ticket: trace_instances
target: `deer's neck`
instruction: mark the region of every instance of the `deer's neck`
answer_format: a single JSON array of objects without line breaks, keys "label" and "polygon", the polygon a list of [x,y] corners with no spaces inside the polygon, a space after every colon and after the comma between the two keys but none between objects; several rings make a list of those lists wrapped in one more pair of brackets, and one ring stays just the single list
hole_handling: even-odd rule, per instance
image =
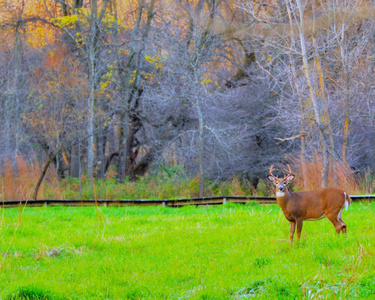
[{"label": "deer's neck", "polygon": [[282,192],[278,191],[276,191],[276,199],[278,203],[281,207],[285,207],[286,205],[289,201],[291,197],[291,193],[286,189]]},{"label": "deer's neck", "polygon": [[276,197],[285,197],[286,192],[285,191],[281,192],[282,191],[276,191]]}]

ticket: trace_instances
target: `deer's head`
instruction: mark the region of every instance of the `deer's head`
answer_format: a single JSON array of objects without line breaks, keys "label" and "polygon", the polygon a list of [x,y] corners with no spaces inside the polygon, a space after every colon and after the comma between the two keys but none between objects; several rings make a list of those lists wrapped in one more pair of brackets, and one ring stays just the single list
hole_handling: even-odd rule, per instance
[{"label": "deer's head", "polygon": [[273,175],[274,168],[273,165],[270,168],[270,173],[268,177],[269,180],[273,182],[276,188],[276,195],[279,196],[284,196],[284,194],[287,189],[287,185],[293,181],[295,177],[292,173],[290,166],[288,164],[288,170],[284,169],[288,174],[286,175],[282,178],[278,178],[278,177]]}]

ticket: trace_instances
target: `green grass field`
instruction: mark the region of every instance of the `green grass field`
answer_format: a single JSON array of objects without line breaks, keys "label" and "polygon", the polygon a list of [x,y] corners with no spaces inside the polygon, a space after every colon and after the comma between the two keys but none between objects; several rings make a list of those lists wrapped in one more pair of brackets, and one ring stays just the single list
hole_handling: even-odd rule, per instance
[{"label": "green grass field", "polygon": [[375,203],[353,203],[349,210],[343,213],[343,219],[348,225],[348,236],[336,236],[334,228],[327,219],[314,222],[305,222],[301,241],[289,246],[289,225],[278,206],[240,205],[228,204],[224,206],[172,208],[152,207],[113,207],[97,209],[93,207],[54,207],[26,208],[23,213],[18,209],[6,209],[1,211],[0,295],[2,299],[244,299],[248,298],[269,299],[375,299]]}]

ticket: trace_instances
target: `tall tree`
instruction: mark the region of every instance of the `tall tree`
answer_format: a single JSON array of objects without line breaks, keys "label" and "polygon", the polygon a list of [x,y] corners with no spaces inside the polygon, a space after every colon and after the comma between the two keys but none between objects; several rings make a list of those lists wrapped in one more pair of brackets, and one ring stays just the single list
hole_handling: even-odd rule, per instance
[{"label": "tall tree", "polygon": [[[102,76],[106,73],[106,69],[103,69],[103,64],[101,58],[102,53],[106,48],[108,37],[105,23],[107,14],[109,0],[100,1],[96,0],[89,1],[89,9],[82,9],[82,1],[75,1],[68,11],[67,6],[69,5],[64,1],[62,8],[64,12],[70,11],[70,14],[66,14],[62,17],[55,19],[55,24],[64,30],[65,34],[69,37],[81,54],[83,59],[87,64],[87,72],[89,87],[89,95],[87,101],[87,129],[88,133],[87,156],[87,175],[92,181],[95,174],[100,178],[104,177],[105,160],[103,125],[105,117],[102,116],[103,106],[100,101],[99,86]],[[95,152],[97,157],[97,167],[95,170]]]},{"label": "tall tree", "polygon": [[155,0],[148,2],[141,0],[136,9],[136,17],[132,34],[130,37],[130,48],[127,56],[123,55],[120,57],[119,53],[124,53],[122,43],[120,43],[120,38],[117,34],[117,46],[116,50],[117,56],[117,62],[118,82],[120,93],[120,101],[118,113],[119,139],[118,143],[119,147],[118,155],[117,176],[120,181],[129,176],[133,181],[136,177],[136,159],[138,152],[138,148],[136,135],[142,126],[139,114],[140,106],[140,101],[143,91],[145,82],[142,73],[144,73],[145,53],[147,43],[152,24],[152,20],[154,15]]}]

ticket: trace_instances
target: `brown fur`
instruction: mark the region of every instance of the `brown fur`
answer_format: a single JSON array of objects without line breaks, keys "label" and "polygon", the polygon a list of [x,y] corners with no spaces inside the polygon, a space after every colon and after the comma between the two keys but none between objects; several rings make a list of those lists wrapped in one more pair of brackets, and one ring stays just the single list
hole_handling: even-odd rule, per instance
[{"label": "brown fur", "polygon": [[276,185],[276,193],[280,191],[280,185],[285,196],[277,196],[276,199],[286,218],[290,223],[290,242],[292,243],[296,225],[297,225],[297,238],[300,239],[302,228],[302,224],[304,220],[318,220],[322,218],[327,217],[334,226],[338,234],[341,232],[346,233],[347,226],[341,218],[341,212],[347,199],[349,205],[350,203],[350,199],[347,193],[340,189],[332,187],[323,188],[315,190],[303,192],[289,192],[286,185],[294,180],[294,176],[290,174],[280,179],[271,174],[268,178]]}]

